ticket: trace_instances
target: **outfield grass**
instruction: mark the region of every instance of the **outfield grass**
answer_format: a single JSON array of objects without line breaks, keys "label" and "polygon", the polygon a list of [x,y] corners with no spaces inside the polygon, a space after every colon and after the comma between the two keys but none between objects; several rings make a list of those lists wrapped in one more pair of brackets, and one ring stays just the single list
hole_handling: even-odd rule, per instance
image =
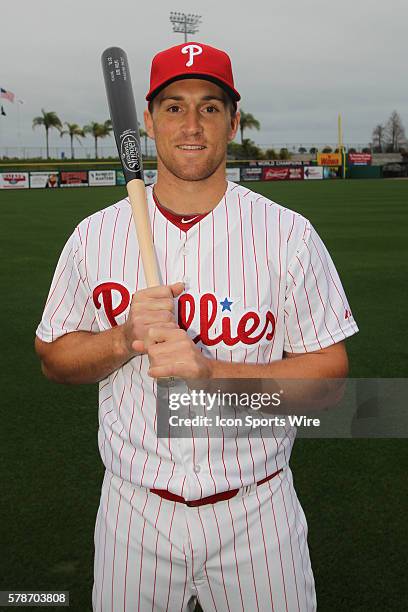
[{"label": "outfield grass", "polygon": [[[62,589],[71,591],[71,610],[84,612],[91,609],[93,533],[103,471],[97,448],[97,395],[95,386],[69,387],[55,385],[42,378],[33,349],[33,340],[58,254],[75,224],[85,216],[124,196],[123,188],[88,188],[0,192],[0,222],[3,250],[0,267],[3,296],[2,314],[3,370],[1,449],[2,507],[0,515],[0,589]],[[319,611],[398,610],[405,609],[406,519],[408,509],[406,492],[407,446],[405,440],[297,440],[291,463],[299,496],[308,518],[310,545],[318,591]],[[408,350],[406,325],[407,283],[407,231],[408,181],[340,181],[247,184],[277,201],[309,217],[328,247],[339,271],[361,333],[348,341],[352,377],[406,377]]]}]

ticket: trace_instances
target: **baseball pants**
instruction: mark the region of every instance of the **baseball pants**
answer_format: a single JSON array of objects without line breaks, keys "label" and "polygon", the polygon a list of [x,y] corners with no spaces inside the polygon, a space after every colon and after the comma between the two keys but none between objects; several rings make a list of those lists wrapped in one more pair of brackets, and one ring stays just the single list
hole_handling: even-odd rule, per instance
[{"label": "baseball pants", "polygon": [[245,487],[232,499],[198,507],[189,507],[184,504],[163,499],[143,488],[136,487],[109,472],[105,472],[95,529],[95,554],[92,602],[94,612],[117,612],[178,611],[193,610],[197,598],[205,612],[269,611],[280,612],[307,612],[316,610],[315,588],[307,543],[307,526],[304,514],[295,492],[290,469],[286,469],[265,484]]}]

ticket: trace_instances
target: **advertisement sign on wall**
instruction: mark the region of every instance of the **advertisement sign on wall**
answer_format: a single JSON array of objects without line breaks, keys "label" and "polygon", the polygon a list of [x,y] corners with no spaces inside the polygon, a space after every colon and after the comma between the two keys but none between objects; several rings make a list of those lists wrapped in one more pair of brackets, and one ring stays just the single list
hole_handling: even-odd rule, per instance
[{"label": "advertisement sign on wall", "polygon": [[0,173],[0,189],[20,189],[29,187],[29,174],[26,172],[8,172],[6,173]]},{"label": "advertisement sign on wall", "polygon": [[268,167],[263,169],[262,180],[268,181],[273,180],[299,180],[303,179],[303,167]]},{"label": "advertisement sign on wall", "polygon": [[59,185],[59,172],[30,172],[30,188],[57,188]]},{"label": "advertisement sign on wall", "polygon": [[324,167],[323,170],[323,178],[326,179],[334,179],[339,178],[339,168],[335,167]]},{"label": "advertisement sign on wall", "polygon": [[241,168],[241,172],[240,173],[241,177],[241,181],[258,181],[262,179],[262,168],[260,167],[248,167],[244,168]]},{"label": "advertisement sign on wall", "polygon": [[123,186],[125,185],[125,180],[124,175],[122,170],[116,170],[116,185]]},{"label": "advertisement sign on wall", "polygon": [[371,153],[349,153],[348,156],[348,161],[350,165],[371,165],[372,161],[372,157]]},{"label": "advertisement sign on wall", "polygon": [[313,166],[308,166],[304,168],[304,179],[307,180],[316,180],[323,179],[323,167]]},{"label": "advertisement sign on wall", "polygon": [[111,186],[116,184],[116,178],[114,170],[89,170],[89,186]]},{"label": "advertisement sign on wall", "polygon": [[289,173],[289,168],[285,167],[271,167],[263,169],[262,180],[266,181],[275,180],[287,180]]},{"label": "advertisement sign on wall", "polygon": [[235,167],[227,167],[226,170],[226,178],[227,180],[232,182],[236,182],[236,183],[240,181],[240,169]]},{"label": "advertisement sign on wall", "polygon": [[63,171],[60,174],[60,187],[81,187],[88,186],[88,171],[77,171],[73,172]]},{"label": "advertisement sign on wall", "polygon": [[317,153],[317,161],[318,165],[323,166],[341,166],[342,164],[341,154],[339,153]]},{"label": "advertisement sign on wall", "polygon": [[289,179],[292,180],[302,180],[304,177],[304,169],[303,167],[295,168],[291,168],[293,167],[289,168]]}]

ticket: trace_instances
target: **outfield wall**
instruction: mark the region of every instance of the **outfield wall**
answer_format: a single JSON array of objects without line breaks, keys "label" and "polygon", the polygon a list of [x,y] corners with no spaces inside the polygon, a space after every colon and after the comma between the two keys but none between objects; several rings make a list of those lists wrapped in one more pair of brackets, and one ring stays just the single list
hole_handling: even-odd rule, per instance
[{"label": "outfield wall", "polygon": [[[86,170],[67,170],[16,171],[0,172],[0,189],[16,189],[61,188],[107,186],[125,186],[123,171],[115,169],[95,169]],[[282,160],[261,160],[248,163],[239,167],[226,167],[227,179],[234,182],[253,181],[311,180],[336,179],[341,177],[341,167],[333,166],[318,166],[306,162]],[[347,167],[347,178],[382,178],[382,168],[368,165],[354,165]],[[155,183],[157,178],[157,169],[145,169],[144,174],[146,185]]]},{"label": "outfield wall", "polygon": [[[47,170],[27,172],[14,171],[0,172],[0,189],[16,189],[61,188],[107,186],[125,186],[123,171],[114,169],[104,169],[78,170],[63,170],[57,171]],[[325,174],[324,168],[307,165],[301,162],[279,161],[268,162],[253,162],[243,167],[228,167],[226,171],[228,180],[235,182],[248,181],[300,180],[312,180],[330,178],[329,174]],[[155,183],[157,178],[157,169],[148,169],[143,172],[146,185]]]}]

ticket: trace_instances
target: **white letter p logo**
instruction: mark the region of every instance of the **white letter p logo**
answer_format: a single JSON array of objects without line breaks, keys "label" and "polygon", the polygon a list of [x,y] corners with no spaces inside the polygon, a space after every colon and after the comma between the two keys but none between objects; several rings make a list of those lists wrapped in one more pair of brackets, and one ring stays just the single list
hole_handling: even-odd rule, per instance
[{"label": "white letter p logo", "polygon": [[180,50],[184,54],[189,54],[189,58],[186,64],[186,67],[189,67],[193,65],[194,60],[194,56],[199,55],[203,52],[202,47],[198,45],[190,44],[185,46]]}]

